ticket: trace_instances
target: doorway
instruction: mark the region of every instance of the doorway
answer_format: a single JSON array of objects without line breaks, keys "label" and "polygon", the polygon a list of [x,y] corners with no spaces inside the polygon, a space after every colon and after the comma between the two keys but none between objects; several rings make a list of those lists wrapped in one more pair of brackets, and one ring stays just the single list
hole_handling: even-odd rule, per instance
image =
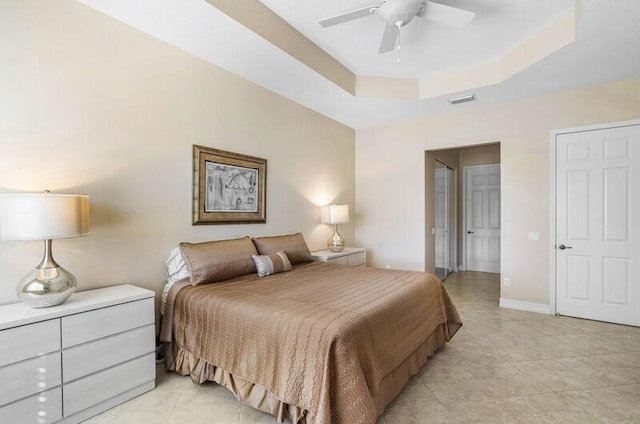
[{"label": "doorway", "polygon": [[[465,271],[465,252],[463,248],[466,238],[463,207],[464,203],[463,192],[463,186],[464,180],[463,169],[470,166],[500,164],[500,142],[437,150],[425,151],[425,271],[444,277],[446,273]],[[442,205],[447,205],[450,209],[448,214],[444,213]],[[448,238],[443,237],[443,233],[448,227]],[[445,184],[449,186],[449,190],[445,190]],[[446,194],[450,195],[448,199],[444,199]],[[443,218],[448,217],[448,224]]]},{"label": "doorway", "polygon": [[454,184],[454,170],[442,162],[437,160],[435,162],[435,173],[434,177],[435,185],[435,273],[441,280],[445,280],[449,274],[453,272],[455,261],[455,226],[454,203],[455,197]]}]

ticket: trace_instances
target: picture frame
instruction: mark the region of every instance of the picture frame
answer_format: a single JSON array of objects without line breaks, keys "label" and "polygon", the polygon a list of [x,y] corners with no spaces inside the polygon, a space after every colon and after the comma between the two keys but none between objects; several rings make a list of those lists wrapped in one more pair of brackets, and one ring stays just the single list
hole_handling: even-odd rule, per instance
[{"label": "picture frame", "polygon": [[193,145],[193,203],[192,210],[193,214],[192,225],[266,223],[266,182],[267,160],[251,156],[216,149],[198,145]]}]

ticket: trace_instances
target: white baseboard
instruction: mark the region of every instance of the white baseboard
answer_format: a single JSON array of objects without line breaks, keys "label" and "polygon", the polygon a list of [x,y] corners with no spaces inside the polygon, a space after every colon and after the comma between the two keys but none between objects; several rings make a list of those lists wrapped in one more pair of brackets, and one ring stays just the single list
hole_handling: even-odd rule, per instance
[{"label": "white baseboard", "polygon": [[552,314],[550,306],[551,305],[520,301],[502,298],[500,298],[499,302],[499,306],[502,308],[518,310],[538,313],[547,314]]}]

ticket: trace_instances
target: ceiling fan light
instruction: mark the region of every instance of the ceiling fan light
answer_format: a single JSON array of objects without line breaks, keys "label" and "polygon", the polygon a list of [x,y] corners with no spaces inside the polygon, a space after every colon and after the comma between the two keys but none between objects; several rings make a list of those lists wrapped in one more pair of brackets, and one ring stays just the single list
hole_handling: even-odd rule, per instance
[{"label": "ceiling fan light", "polygon": [[470,94],[458,97],[454,97],[446,100],[452,105],[478,100],[477,99],[474,92]]}]

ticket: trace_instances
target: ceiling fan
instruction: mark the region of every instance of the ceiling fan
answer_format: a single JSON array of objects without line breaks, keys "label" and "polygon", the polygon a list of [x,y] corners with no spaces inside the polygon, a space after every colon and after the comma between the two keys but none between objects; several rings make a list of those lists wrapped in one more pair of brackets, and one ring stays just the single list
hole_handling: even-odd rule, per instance
[{"label": "ceiling fan", "polygon": [[394,50],[400,35],[400,28],[406,25],[416,16],[425,18],[437,22],[460,28],[465,26],[476,16],[473,12],[425,0],[382,0],[382,4],[369,6],[320,20],[319,24],[323,27],[328,27],[368,16],[377,14],[386,24],[379,49],[380,54]]}]

